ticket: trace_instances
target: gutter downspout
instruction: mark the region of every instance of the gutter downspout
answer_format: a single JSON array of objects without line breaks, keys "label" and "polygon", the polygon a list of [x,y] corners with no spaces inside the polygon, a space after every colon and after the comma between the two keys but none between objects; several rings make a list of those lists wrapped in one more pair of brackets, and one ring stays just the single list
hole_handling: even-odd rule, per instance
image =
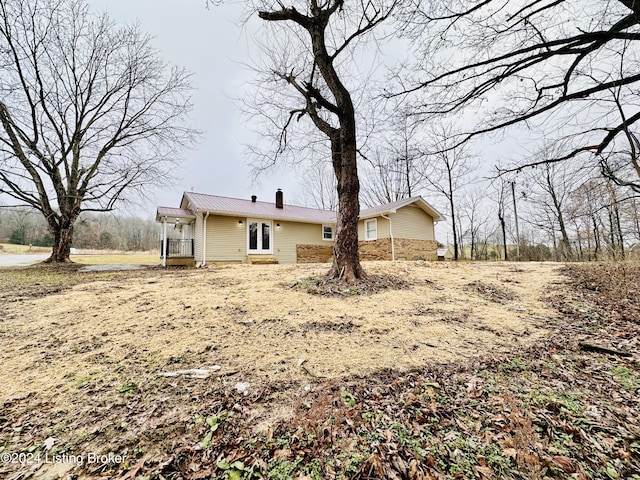
[{"label": "gutter downspout", "polygon": [[167,244],[167,236],[166,225],[167,217],[165,216],[164,215],[162,225],[163,223],[163,236],[162,249],[163,251],[161,252],[162,264],[163,267],[166,267],[166,256],[168,251]]},{"label": "gutter downspout", "polygon": [[381,217],[387,219],[389,223],[390,235],[391,241],[391,245],[392,261],[395,261],[395,253],[394,238],[392,228],[392,223],[391,218],[384,215],[381,215]]},{"label": "gutter downspout", "polygon": [[206,264],[206,250],[207,220],[210,213],[211,212],[207,212],[205,216],[204,211],[203,214],[203,239],[202,256],[202,260],[201,267],[204,267]]}]

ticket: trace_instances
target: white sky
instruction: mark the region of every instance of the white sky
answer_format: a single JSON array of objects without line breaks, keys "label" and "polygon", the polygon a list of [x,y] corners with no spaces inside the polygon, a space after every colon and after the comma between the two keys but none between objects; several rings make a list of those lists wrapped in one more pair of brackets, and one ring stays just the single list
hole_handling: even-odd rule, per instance
[{"label": "white sky", "polygon": [[285,191],[285,202],[289,203],[299,195],[297,177],[276,172],[262,176],[257,184],[252,184],[244,145],[255,134],[240,113],[241,104],[237,99],[241,90],[246,87],[253,74],[241,62],[246,62],[252,48],[250,39],[239,26],[243,6],[239,3],[206,8],[205,0],[87,0],[95,12],[107,12],[112,19],[120,23],[139,23],[143,31],[153,36],[155,46],[164,60],[187,69],[193,73],[192,83],[195,88],[193,96],[192,126],[204,134],[192,151],[186,151],[175,187],[156,192],[148,207],[134,213],[139,216],[148,217],[155,216],[155,205],[178,206],[183,191],[193,190],[197,192],[243,198],[248,198],[254,193],[259,200],[274,201],[277,187]]}]

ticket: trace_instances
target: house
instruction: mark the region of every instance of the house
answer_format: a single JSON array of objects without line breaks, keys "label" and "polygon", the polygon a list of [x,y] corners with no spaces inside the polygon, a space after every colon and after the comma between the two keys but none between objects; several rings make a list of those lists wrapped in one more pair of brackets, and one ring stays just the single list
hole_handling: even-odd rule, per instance
[{"label": "house", "polygon": [[[162,224],[163,238],[161,245],[162,265],[192,265],[203,266],[212,262],[263,263],[303,263],[331,261],[336,227],[336,212],[284,204],[282,191],[278,188],[274,202],[258,201],[255,195],[248,200],[189,192],[184,192],[179,208],[157,207],[156,221]],[[436,259],[437,244],[434,235],[434,224],[444,218],[421,197],[417,196],[367,209],[361,211],[358,224],[360,256],[361,260],[389,260]],[[173,228],[181,238],[168,238],[168,228]]]}]

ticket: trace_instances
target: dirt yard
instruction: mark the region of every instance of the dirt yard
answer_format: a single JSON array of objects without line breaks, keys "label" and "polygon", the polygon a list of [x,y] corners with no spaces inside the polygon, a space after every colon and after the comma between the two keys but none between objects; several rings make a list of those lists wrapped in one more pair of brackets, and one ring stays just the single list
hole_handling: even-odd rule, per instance
[{"label": "dirt yard", "polygon": [[[217,467],[206,438],[216,438],[219,446],[230,439],[213,437],[218,420],[234,412],[246,420],[252,432],[242,435],[267,434],[294,417],[305,397],[324,386],[360,377],[362,388],[382,374],[399,377],[430,365],[470,365],[482,358],[501,358],[510,352],[532,350],[547,337],[559,314],[548,299],[565,297],[568,281],[556,263],[488,263],[366,262],[367,273],[401,278],[406,286],[370,294],[315,295],[298,288],[305,278],[324,275],[327,265],[288,266],[222,265],[196,270],[163,270],[155,267],[142,271],[85,273],[32,268],[0,271],[0,364],[3,370],[0,379],[0,454],[11,452],[85,455],[94,452],[128,455],[127,464],[78,465],[71,462],[0,464],[2,478],[73,478],[81,470],[85,479],[126,471],[132,479],[145,462],[159,471],[181,458],[179,445],[198,444],[199,462]],[[219,478],[232,478],[231,473],[218,463]],[[503,372],[517,372],[521,365],[514,360]],[[170,478],[202,478],[194,472]],[[235,434],[233,442],[241,442],[242,434]],[[255,478],[248,473],[236,478]]]},{"label": "dirt yard", "polygon": [[76,396],[80,379],[84,390],[96,384],[117,382],[121,377],[142,384],[149,376],[171,370],[220,366],[219,375],[254,384],[265,382],[302,382],[311,377],[330,378],[365,374],[383,368],[412,368],[436,360],[453,360],[502,350],[516,342],[532,342],[545,332],[540,327],[552,312],[539,301],[548,288],[558,288],[562,281],[555,264],[498,264],[398,263],[391,268],[385,263],[367,265],[370,273],[390,272],[408,281],[411,287],[403,290],[390,290],[369,296],[324,297],[290,288],[298,278],[323,274],[326,266],[257,266],[239,265],[173,272],[154,271],[126,277],[82,283],[58,294],[5,302],[0,359],[4,370],[0,385],[4,398],[31,394],[40,397],[55,393],[55,402]]}]

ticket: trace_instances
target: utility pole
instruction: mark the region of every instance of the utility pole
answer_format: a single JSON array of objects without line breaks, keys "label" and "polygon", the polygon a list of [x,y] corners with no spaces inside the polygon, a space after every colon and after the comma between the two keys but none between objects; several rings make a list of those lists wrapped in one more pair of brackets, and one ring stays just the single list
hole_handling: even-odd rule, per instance
[{"label": "utility pole", "polygon": [[515,222],[516,234],[516,255],[518,260],[520,260],[520,246],[519,244],[520,240],[518,222],[517,208],[516,204],[515,187],[515,181],[511,181],[512,196],[513,202]]}]

